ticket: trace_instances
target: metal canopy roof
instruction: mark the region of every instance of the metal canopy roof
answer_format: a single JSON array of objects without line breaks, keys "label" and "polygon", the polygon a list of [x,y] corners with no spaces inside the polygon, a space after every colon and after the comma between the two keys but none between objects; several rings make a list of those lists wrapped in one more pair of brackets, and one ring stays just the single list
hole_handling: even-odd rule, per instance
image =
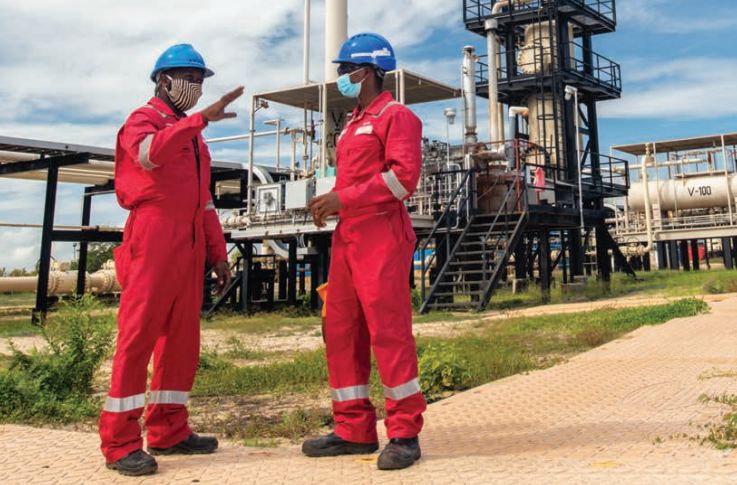
[{"label": "metal canopy roof", "polygon": [[[114,178],[114,150],[107,148],[19,138],[0,136],[0,164],[11,163],[38,159],[42,156],[50,157],[80,153],[90,153],[90,163],[59,167],[59,182],[68,183],[78,183],[88,185],[103,185]],[[35,170],[26,172],[5,175],[3,177],[30,180],[46,180],[47,176],[46,170]],[[212,168],[216,170],[245,170],[245,165],[241,163],[213,161]]]},{"label": "metal canopy roof", "polygon": [[729,133],[731,134],[715,135],[683,139],[642,143],[626,145],[615,146],[611,149],[632,155],[639,156],[646,154],[646,147],[649,143],[656,153],[678,152],[721,147],[723,142],[725,146],[737,145],[737,133]]},{"label": "metal canopy roof", "polygon": [[[408,105],[447,100],[458,97],[461,93],[460,89],[406,70],[398,70],[387,73],[384,82],[384,89],[392,93],[397,100],[399,100],[399,92],[400,76],[404,76],[405,104]],[[301,109],[306,108],[313,111],[320,111],[320,83],[256,94],[256,98]],[[327,103],[330,109],[337,109],[345,111],[352,111],[356,105],[356,100],[342,96],[338,90],[336,81],[325,83],[327,90]]]}]

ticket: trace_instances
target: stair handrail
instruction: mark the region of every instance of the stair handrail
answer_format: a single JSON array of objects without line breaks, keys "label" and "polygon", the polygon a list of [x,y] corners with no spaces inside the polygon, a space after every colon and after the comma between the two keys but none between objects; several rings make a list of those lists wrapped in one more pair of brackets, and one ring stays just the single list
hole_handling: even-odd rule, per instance
[{"label": "stair handrail", "polygon": [[464,197],[461,198],[456,206],[456,213],[459,214],[472,197],[473,189],[471,182],[472,175],[475,170],[473,167],[466,170],[458,186],[448,200],[445,209],[429,234],[419,248],[421,262],[420,260],[421,296],[423,301],[426,301],[426,274],[435,261],[438,249],[442,245],[442,241],[435,245],[435,249],[428,262],[425,258],[425,253],[428,249],[429,245],[445,220],[448,222],[448,230],[443,239],[443,241],[449,240],[450,234],[450,220],[449,215],[452,209],[464,188],[468,188]]}]

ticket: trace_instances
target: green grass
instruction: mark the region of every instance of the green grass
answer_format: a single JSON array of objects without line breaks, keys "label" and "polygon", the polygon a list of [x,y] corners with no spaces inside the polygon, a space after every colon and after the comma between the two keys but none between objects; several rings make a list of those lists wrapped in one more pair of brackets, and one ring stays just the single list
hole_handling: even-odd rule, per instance
[{"label": "green grass", "polygon": [[12,315],[0,314],[0,337],[11,337],[37,335],[40,333],[40,326],[32,324],[30,312],[26,315]]},{"label": "green grass", "polygon": [[260,314],[249,316],[245,316],[237,312],[229,311],[223,311],[215,315],[210,319],[202,321],[202,328],[207,329],[230,330],[244,333],[255,334],[286,333],[304,331],[320,326],[321,320],[319,316],[307,316],[293,317],[282,313]]},{"label": "green grass", "polygon": [[[500,322],[490,322],[473,333],[454,338],[420,338],[417,343],[420,356],[427,346],[444,342],[451,344],[467,360],[471,375],[458,389],[471,387],[520,372],[549,365],[551,356],[567,356],[602,344],[644,325],[661,323],[677,317],[691,316],[704,311],[709,307],[701,300],[687,299],[667,304],[641,308],[613,310],[599,310],[586,313],[516,318]],[[287,391],[291,393],[309,392],[326,385],[328,376],[324,348],[296,354],[293,360],[260,366],[238,367],[214,353],[203,353],[193,393],[198,396],[261,394]]]},{"label": "green grass", "polygon": [[[614,273],[608,289],[594,277],[590,277],[585,288],[581,293],[563,293],[562,284],[562,273],[555,272],[556,284],[551,288],[549,304],[563,303],[574,301],[592,301],[625,296],[676,297],[733,292],[737,292],[737,270],[716,269],[708,271],[689,272],[668,270],[647,272],[637,272],[637,280],[623,273]],[[510,286],[500,288],[492,297],[488,310],[516,309],[545,304],[540,288],[533,285],[523,292],[513,294]]]},{"label": "green grass", "polygon": [[31,307],[35,306],[36,300],[36,293],[22,293],[6,294],[0,293],[0,307]]}]

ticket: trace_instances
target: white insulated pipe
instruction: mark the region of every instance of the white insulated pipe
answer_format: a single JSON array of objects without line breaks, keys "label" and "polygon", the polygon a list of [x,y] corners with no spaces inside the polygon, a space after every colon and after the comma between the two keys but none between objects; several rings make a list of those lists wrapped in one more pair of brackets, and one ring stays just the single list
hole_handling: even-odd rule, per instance
[{"label": "white insulated pipe", "polygon": [[[114,270],[104,269],[94,273],[85,275],[86,281],[85,286],[88,292],[105,294],[115,292],[120,292],[121,288],[118,281]],[[52,271],[49,273],[48,292],[49,296],[73,294],[76,290],[78,271],[72,271],[65,272],[59,271]],[[0,278],[0,293],[23,292],[36,292],[38,281],[37,275],[29,277],[4,277]]]},{"label": "white insulated pipe", "polygon": [[472,46],[464,46],[463,51],[464,55],[462,69],[462,79],[464,110],[465,144],[473,144],[478,142],[477,129],[476,81],[475,79],[476,61],[475,48]]},{"label": "white insulated pipe", "polygon": [[337,56],[343,43],[347,38],[347,22],[348,18],[347,7],[347,0],[326,0],[325,51],[325,82],[333,81],[338,78],[335,66],[331,63]]},{"label": "white insulated pipe", "polygon": [[310,17],[311,9],[310,0],[305,0],[304,8],[303,41],[303,84],[309,84],[309,58],[310,50],[309,46],[310,42]]},{"label": "white insulated pipe", "polygon": [[642,169],[645,194],[645,208],[646,222],[647,244],[641,251],[642,255],[649,253],[653,246],[652,214],[652,209],[649,198],[649,190],[647,176],[648,163],[651,161],[650,147],[649,144],[646,148],[646,155],[643,160]]},{"label": "white insulated pipe", "polygon": [[[487,39],[488,68],[489,72],[488,76],[489,82],[489,134],[491,142],[497,141],[501,141],[503,136],[502,129],[503,124],[502,119],[502,111],[499,107],[498,96],[498,81],[497,77],[499,66],[498,58],[500,51],[500,46],[497,38],[496,31],[498,27],[498,21],[494,18],[487,18],[484,23]],[[501,0],[494,3],[491,13],[492,17],[499,14],[503,8],[507,8],[511,5],[511,0]],[[529,3],[532,0],[517,0],[519,4]]]},{"label": "white insulated pipe", "polygon": [[502,136],[500,132],[499,117],[498,88],[498,82],[497,73],[498,69],[496,52],[498,47],[497,45],[498,41],[496,31],[498,24],[496,19],[491,18],[486,20],[484,24],[487,37],[487,46],[489,97],[488,95],[489,113],[489,142],[496,142],[501,140]]}]

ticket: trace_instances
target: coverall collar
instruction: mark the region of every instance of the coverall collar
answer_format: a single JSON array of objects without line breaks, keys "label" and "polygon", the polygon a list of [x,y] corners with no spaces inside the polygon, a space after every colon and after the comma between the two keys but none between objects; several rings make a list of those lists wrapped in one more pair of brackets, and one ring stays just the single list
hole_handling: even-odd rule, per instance
[{"label": "coverall collar", "polygon": [[186,113],[185,115],[180,117],[162,100],[155,96],[154,96],[149,99],[148,104],[149,104],[161,112],[179,119],[186,117]]},{"label": "coverall collar", "polygon": [[357,106],[352,113],[352,120],[355,121],[363,118],[363,116],[367,114],[376,115],[390,102],[395,100],[389,91],[384,91],[376,97],[367,108],[362,111],[360,106]]}]

